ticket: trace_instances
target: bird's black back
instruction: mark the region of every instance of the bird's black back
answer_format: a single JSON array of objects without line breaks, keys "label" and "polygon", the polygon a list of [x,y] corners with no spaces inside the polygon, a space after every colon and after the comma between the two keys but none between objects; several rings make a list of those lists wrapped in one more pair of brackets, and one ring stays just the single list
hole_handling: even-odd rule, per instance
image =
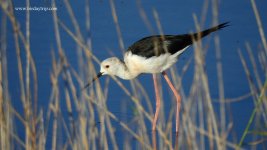
[{"label": "bird's black back", "polygon": [[147,58],[155,56],[158,56],[162,54],[168,53],[173,54],[179,51],[192,44],[193,42],[198,40],[204,37],[213,32],[223,28],[227,26],[229,22],[227,22],[203,31],[199,33],[188,34],[178,35],[155,35],[147,37],[144,38],[136,42],[131,46],[129,47],[127,51],[131,51],[133,54],[145,57]]}]

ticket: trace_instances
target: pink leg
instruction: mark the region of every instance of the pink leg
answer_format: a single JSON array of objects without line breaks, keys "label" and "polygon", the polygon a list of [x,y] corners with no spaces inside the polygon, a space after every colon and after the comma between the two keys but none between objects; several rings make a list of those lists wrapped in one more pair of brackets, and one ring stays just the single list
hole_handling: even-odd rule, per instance
[{"label": "pink leg", "polygon": [[179,126],[179,114],[181,106],[181,98],[177,91],[171,82],[165,71],[163,72],[162,73],[164,77],[171,89],[174,94],[175,97],[177,102],[176,119],[176,133],[178,136]]},{"label": "pink leg", "polygon": [[160,106],[160,99],[159,94],[158,85],[156,77],[156,74],[153,74],[153,78],[155,91],[156,99],[156,108],[155,115],[153,121],[152,130],[155,131],[156,129],[156,123],[158,118]]}]

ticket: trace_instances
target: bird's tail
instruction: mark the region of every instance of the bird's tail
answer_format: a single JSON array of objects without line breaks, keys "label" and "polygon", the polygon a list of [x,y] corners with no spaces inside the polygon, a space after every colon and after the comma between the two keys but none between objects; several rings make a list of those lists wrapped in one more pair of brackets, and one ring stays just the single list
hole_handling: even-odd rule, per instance
[{"label": "bird's tail", "polygon": [[192,38],[195,40],[201,39],[202,38],[206,36],[211,33],[226,27],[229,26],[229,22],[225,22],[225,23],[220,24],[214,27],[208,29],[201,32],[192,34]]}]

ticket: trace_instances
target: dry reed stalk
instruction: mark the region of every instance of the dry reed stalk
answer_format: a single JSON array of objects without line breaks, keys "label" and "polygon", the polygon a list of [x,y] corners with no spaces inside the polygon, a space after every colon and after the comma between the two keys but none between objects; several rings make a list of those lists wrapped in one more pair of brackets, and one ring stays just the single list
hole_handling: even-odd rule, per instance
[{"label": "dry reed stalk", "polygon": [[[148,134],[147,133],[148,131],[146,127],[145,120],[143,113],[138,109],[133,108],[135,109],[134,110],[132,110],[136,112],[133,119],[132,119],[135,123],[136,121],[136,125],[139,126],[139,127],[136,132],[143,138],[144,143],[150,143],[149,139],[150,139]],[[130,82],[131,84],[131,88],[133,92],[132,96],[139,100],[141,100],[141,97],[139,93],[139,90],[136,85],[137,80],[135,80]],[[138,146],[138,149],[144,149],[144,146],[142,145],[141,144],[139,148]]]},{"label": "dry reed stalk", "polygon": [[[196,50],[195,51],[195,55],[196,65],[195,70],[196,68],[196,74],[200,76],[200,80],[202,83],[203,93],[202,93],[206,100],[209,113],[210,117],[208,117],[208,126],[210,126],[209,130],[211,135],[213,134],[212,132],[214,132],[214,133],[215,136],[219,137],[218,128],[217,122],[215,116],[215,112],[214,112],[211,100],[210,93],[207,76],[204,70],[204,61],[202,51],[202,46],[200,42],[196,42],[195,46],[194,44]],[[200,27],[199,27],[197,19],[195,15],[194,16],[194,20],[196,25],[197,31],[200,31]],[[217,149],[222,149],[220,142],[216,138],[215,142],[216,140]],[[213,149],[213,140],[210,139],[210,148]]]},{"label": "dry reed stalk", "polygon": [[[267,80],[264,81],[264,85],[263,86],[260,90],[261,91],[257,92],[258,90],[255,89],[255,86],[252,80],[251,75],[246,62],[243,55],[239,49],[238,52],[247,77],[248,79],[250,89],[253,97],[254,103],[254,108],[252,113],[250,117],[246,127],[240,140],[238,145],[240,149],[245,139],[253,122],[253,119],[256,125],[256,126],[260,126],[263,124],[259,123],[261,119],[258,117],[263,114],[263,118],[266,114],[266,112],[262,106],[263,100],[265,99],[265,95],[267,88]],[[255,140],[257,135],[255,135],[253,140]],[[258,145],[253,145],[253,147],[257,146]],[[256,116],[256,120],[255,118]]]},{"label": "dry reed stalk", "polygon": [[116,29],[118,36],[119,43],[120,49],[122,53],[124,52],[125,48],[123,40],[122,35],[119,24],[118,19],[118,17],[116,11],[115,5],[113,0],[109,0],[111,9],[111,11],[113,19]]},{"label": "dry reed stalk", "polygon": [[[54,115],[53,126],[53,132],[52,145],[51,149],[54,150],[58,149],[59,144],[58,143],[58,133],[59,125],[58,127],[59,121],[59,114],[60,108],[59,106],[60,90],[58,86],[59,70],[61,70],[62,65],[64,65],[65,61],[64,62],[65,55],[63,49],[62,50],[61,39],[58,25],[58,21],[57,12],[53,10],[52,15],[53,19],[55,36],[56,40],[57,48],[59,53],[60,61],[58,65],[55,61],[53,63],[55,67],[52,69],[56,69],[51,73],[51,79],[53,92],[54,94],[52,98],[53,98],[53,102],[54,103],[50,104],[50,108],[52,111]],[[51,6],[55,8],[56,6],[55,0],[52,0],[51,5]]]},{"label": "dry reed stalk", "polygon": [[86,56],[88,57],[92,57],[93,60],[99,64],[100,64],[100,62],[98,58],[92,54],[91,50],[87,48],[89,47],[86,46],[86,44],[82,43],[76,35],[75,37],[75,33],[74,35],[67,26],[58,18],[58,20],[57,20],[62,28],[71,36],[76,43],[77,44],[82,47],[85,51]]},{"label": "dry reed stalk", "polygon": [[253,72],[255,76],[256,80],[257,83],[259,88],[262,88],[263,84],[260,77],[259,72],[257,68],[256,60],[255,59],[253,54],[252,49],[249,43],[247,41],[245,44],[247,52],[249,56],[249,58],[253,68]]},{"label": "dry reed stalk", "polygon": [[[92,103],[88,102],[87,105],[89,113],[89,125],[88,134],[91,136],[88,136],[88,140],[90,145],[92,145],[91,148],[92,149],[96,149],[96,136],[97,136],[94,131],[95,131],[95,123],[94,108]],[[88,36],[86,40],[86,42],[88,49],[86,52],[89,50],[92,50],[92,45],[91,28],[90,11],[90,5],[89,0],[86,0],[85,10],[86,20],[85,19],[86,26],[86,30],[88,34]],[[90,73],[91,73],[91,77],[95,72],[95,70],[94,65],[93,65],[91,56],[90,56],[87,54],[86,56],[88,64],[88,75],[86,76],[90,77]],[[89,90],[90,95],[93,94],[93,88],[90,88],[90,92]]]},{"label": "dry reed stalk", "polygon": [[37,140],[37,146],[36,146],[38,150],[45,150],[46,139],[45,136],[44,121],[43,110],[40,110],[40,112],[39,119],[40,117],[39,126],[39,130],[36,131],[38,132],[37,134],[38,140],[37,138],[38,142]]},{"label": "dry reed stalk", "polygon": [[64,91],[65,95],[66,103],[67,107],[68,117],[70,129],[70,133],[68,132],[66,133],[69,133],[69,138],[68,136],[69,142],[67,143],[69,143],[72,149],[74,149],[74,146],[73,142],[75,138],[75,125],[73,116],[73,112],[72,107],[70,95],[68,90],[67,89],[66,87]]},{"label": "dry reed stalk", "polygon": [[[70,19],[72,23],[76,34],[79,40],[83,42],[81,43],[85,43],[82,36],[79,25],[72,8],[70,5],[69,1],[68,0],[64,0],[64,2],[66,6],[68,13],[70,17]],[[77,58],[79,66],[79,72],[82,76],[83,74],[84,62],[82,50],[82,47],[78,45],[76,45],[77,49]]]},{"label": "dry reed stalk", "polygon": [[[5,148],[9,145],[6,145],[6,131],[5,131],[3,126],[6,124],[4,110],[3,111],[4,105],[3,89],[2,84],[0,87],[0,132],[1,130],[0,135],[1,136],[0,139],[1,137],[0,141],[1,149],[7,149]],[[2,83],[3,78],[2,75],[2,52],[0,54],[1,54],[0,57],[1,61],[0,59],[0,82]],[[2,51],[2,49],[0,50]]]},{"label": "dry reed stalk", "polygon": [[[258,58],[259,60],[260,66],[264,73],[265,71],[266,74],[267,71],[266,67],[267,65],[267,58],[266,60],[267,53],[263,50],[261,48],[261,52],[260,50],[258,54]],[[267,75],[267,73],[266,75],[265,73],[265,78]]]},{"label": "dry reed stalk", "polygon": [[[251,91],[253,99],[254,105],[254,109],[256,109],[259,111],[250,117],[256,118],[254,120],[255,124],[255,128],[260,128],[261,124],[262,126],[261,120],[261,116],[263,116],[263,120],[265,118],[266,114],[264,112],[264,108],[262,104],[260,105],[258,105],[260,97],[259,99],[259,96],[260,94],[257,89],[256,84],[255,86],[253,79],[252,81],[252,76],[250,72],[246,62],[240,50],[238,52],[240,56],[241,61],[245,71],[247,78],[249,82],[250,91]],[[248,133],[249,127],[252,122],[252,120],[251,122],[247,124],[247,127],[243,133],[243,134],[240,141],[239,146],[241,146],[241,144],[245,138],[246,134]],[[252,141],[256,141],[258,136],[259,135],[255,134],[252,137]],[[256,146],[258,145],[253,145],[252,149],[256,149]],[[261,88],[259,89],[263,89],[265,88]],[[254,56],[249,56],[252,57]],[[250,119],[251,120],[252,118],[250,118]]]},{"label": "dry reed stalk", "polygon": [[[184,147],[185,147],[189,149],[197,149],[196,142],[197,142],[194,137],[194,130],[191,130],[192,124],[192,122],[188,121],[192,118],[190,117],[191,115],[192,103],[193,98],[188,97],[187,100],[189,102],[185,102],[184,105],[184,112],[182,114],[182,119],[184,135],[183,141],[185,141],[182,143],[187,143],[181,146]],[[191,93],[195,93],[196,89],[194,85],[191,89]],[[189,94],[192,96],[194,95]]]},{"label": "dry reed stalk", "polygon": [[147,28],[150,32],[152,34],[156,33],[155,32],[150,22],[149,21],[148,17],[142,5],[141,0],[136,0],[137,5],[139,12],[139,14],[145,24]]},{"label": "dry reed stalk", "polygon": [[[104,140],[103,141],[99,141],[102,143],[100,146],[103,146],[103,143],[104,143],[104,149],[108,149],[108,133],[112,143],[113,149],[118,149],[116,140],[114,134],[113,126],[111,124],[110,120],[110,116],[106,115],[106,113],[101,109],[97,109],[101,124],[100,123],[101,128],[100,129],[100,140]],[[97,84],[96,89],[96,97],[99,101],[99,103],[106,111],[107,109],[106,103],[107,99],[107,95],[106,97],[107,92],[108,91],[104,90],[103,91],[99,84]],[[107,86],[104,88],[107,89]],[[106,91],[106,94],[105,92]]]},{"label": "dry reed stalk", "polygon": [[150,99],[148,94],[142,85],[138,80],[135,80],[136,88],[140,90],[138,91],[142,93],[141,94],[144,98],[147,106],[148,108],[148,113],[152,115],[153,115],[153,108],[151,103],[151,99]]},{"label": "dry reed stalk", "polygon": [[[248,53],[250,60],[251,63],[253,68],[253,72],[257,83],[258,84],[254,86],[258,89],[262,89],[263,85],[263,81],[262,83],[261,78],[259,74],[259,70],[257,68],[256,62],[252,52],[252,50],[249,44],[247,42],[246,45],[246,49]],[[267,110],[264,108],[267,108],[267,102],[265,100],[267,99],[263,100],[263,105],[260,106],[260,110],[263,112],[265,112],[265,113],[262,113],[262,117],[264,122],[265,122],[266,125],[267,122],[267,118],[266,114],[267,116],[266,112],[264,110]]]},{"label": "dry reed stalk", "polygon": [[57,138],[58,122],[58,113],[59,105],[58,107],[59,99],[59,94],[57,82],[57,77],[55,75],[51,74],[51,78],[52,86],[54,92],[53,92],[54,94],[52,98],[53,98],[54,102],[54,104],[50,104],[50,108],[54,114],[53,127],[53,132],[52,145],[51,149],[54,150],[58,149],[57,148]]},{"label": "dry reed stalk", "polygon": [[[219,98],[223,103],[220,103],[220,126],[221,130],[220,134],[224,141],[225,140],[226,142],[226,138],[227,138],[225,134],[226,128],[226,117],[225,102],[224,104],[225,99],[224,88],[223,73],[222,58],[220,46],[220,39],[218,35],[215,35],[214,39],[216,56],[216,60],[217,60],[216,64],[218,80]],[[216,1],[212,1],[212,7],[213,21],[213,25],[215,25],[219,24],[218,17],[219,19],[219,12],[218,14],[219,8],[219,1],[217,0]],[[226,149],[225,145],[222,142],[221,145],[221,149]]]},{"label": "dry reed stalk", "polygon": [[[237,149],[238,147],[239,146],[235,143],[233,143],[226,141],[227,140],[220,138],[222,137],[218,137],[211,135],[206,131],[202,128],[198,128],[197,126],[192,126],[193,128],[191,129],[193,129],[208,137],[212,138],[213,140],[217,140],[224,144],[226,146],[233,149]],[[241,147],[239,150],[243,150]]]},{"label": "dry reed stalk", "polygon": [[202,28],[205,24],[208,12],[209,8],[209,5],[210,1],[209,0],[205,0],[203,4],[200,20],[200,25]]},{"label": "dry reed stalk", "polygon": [[8,85],[7,80],[8,82],[7,75],[7,69],[6,50],[6,46],[7,48],[6,42],[6,38],[7,22],[7,18],[5,14],[4,13],[1,17],[1,25],[0,34],[1,32],[0,39],[1,43],[0,52],[0,83],[2,83],[0,86],[0,149],[9,149],[12,147],[12,143],[10,140],[11,136],[10,138],[11,133],[9,133],[13,130],[12,127],[12,119],[13,117],[10,112],[10,108],[5,106],[9,106],[8,95]]},{"label": "dry reed stalk", "polygon": [[251,4],[254,12],[255,18],[256,16],[256,20],[258,27],[259,31],[262,42],[265,52],[266,54],[267,52],[267,44],[266,37],[264,33],[264,29],[263,28],[262,23],[258,10],[257,6],[254,0],[251,0]]}]

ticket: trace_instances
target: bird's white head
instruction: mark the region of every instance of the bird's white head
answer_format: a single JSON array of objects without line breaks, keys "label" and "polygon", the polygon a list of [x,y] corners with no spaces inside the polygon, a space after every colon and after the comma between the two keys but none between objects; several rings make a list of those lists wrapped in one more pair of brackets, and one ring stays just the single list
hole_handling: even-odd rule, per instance
[{"label": "bird's white head", "polygon": [[91,82],[90,82],[86,85],[85,85],[83,89],[86,89],[89,85],[102,76],[105,75],[117,76],[123,79],[131,79],[137,76],[139,74],[131,74],[128,68],[125,63],[116,57],[110,57],[112,58],[105,59],[105,60],[101,62],[100,67],[100,72],[93,78]]},{"label": "bird's white head", "polygon": [[101,62],[101,66],[100,73],[102,73],[102,75],[117,75],[117,74],[119,70],[121,65],[123,64],[121,60],[120,60],[116,57],[110,57],[112,58],[108,58],[104,60]]},{"label": "bird's white head", "polygon": [[90,84],[99,78],[103,75],[118,75],[121,71],[121,69],[125,67],[123,62],[116,57],[110,57],[112,58],[105,59],[105,60],[101,62],[100,67],[101,67],[100,71],[97,75],[97,76],[93,78],[93,80],[86,85],[85,86],[83,89],[87,88]]}]

